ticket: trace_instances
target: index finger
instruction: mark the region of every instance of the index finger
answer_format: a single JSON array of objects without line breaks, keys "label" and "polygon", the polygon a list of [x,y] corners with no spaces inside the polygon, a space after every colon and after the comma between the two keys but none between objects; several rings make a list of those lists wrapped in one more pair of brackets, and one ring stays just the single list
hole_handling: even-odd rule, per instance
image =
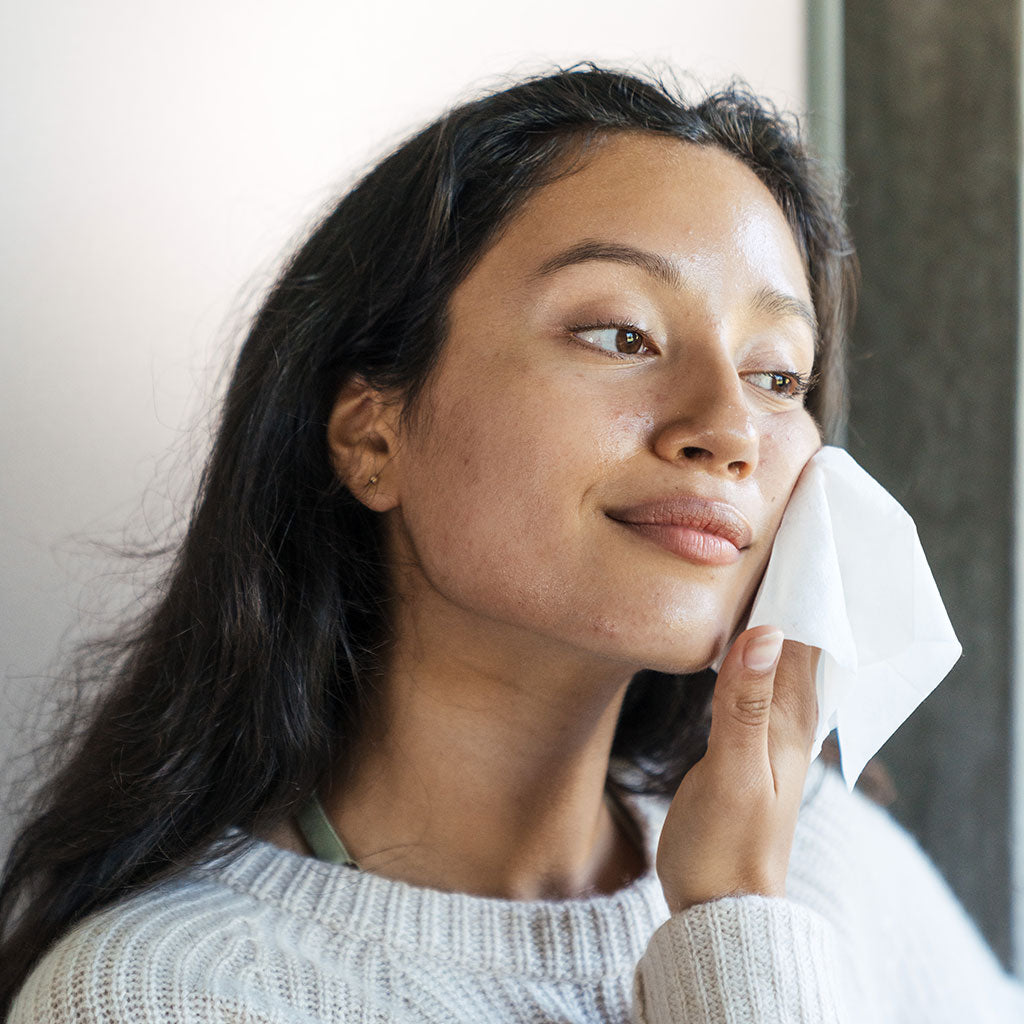
[{"label": "index finger", "polygon": [[778,759],[798,756],[805,762],[809,760],[818,718],[818,707],[815,680],[821,650],[787,638],[784,644],[776,671],[768,738],[769,756],[773,763]]}]

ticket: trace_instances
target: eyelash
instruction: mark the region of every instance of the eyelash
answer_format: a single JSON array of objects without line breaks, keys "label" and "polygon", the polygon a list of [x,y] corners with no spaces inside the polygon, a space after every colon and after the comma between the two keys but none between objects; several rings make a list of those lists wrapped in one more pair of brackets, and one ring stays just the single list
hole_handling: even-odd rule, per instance
[{"label": "eyelash", "polygon": [[648,354],[643,352],[629,353],[612,352],[597,346],[577,336],[584,331],[608,330],[615,330],[633,333],[639,336],[643,346],[649,353],[657,351],[647,337],[644,331],[633,323],[627,320],[610,320],[598,322],[589,322],[568,327],[567,332],[572,340],[591,350],[600,352],[613,358],[624,359],[631,359],[639,355]]},{"label": "eyelash", "polygon": [[744,374],[745,379],[755,377],[788,378],[792,383],[788,391],[777,391],[773,388],[763,389],[773,394],[779,395],[785,398],[794,400],[802,398],[813,386],[816,380],[815,375],[806,375],[788,370],[770,370],[766,371],[756,371]]},{"label": "eyelash", "polygon": [[[637,334],[641,340],[642,347],[649,353],[658,351],[647,338],[644,330],[627,320],[611,320],[570,326],[567,331],[572,341],[593,351],[600,352],[612,358],[628,360],[645,353],[626,353],[612,352],[584,340],[578,336],[584,331],[611,330],[624,331]],[[744,378],[762,377],[773,378],[773,386],[780,378],[791,382],[788,390],[775,390],[774,386],[760,389],[791,400],[801,399],[816,383],[816,375],[806,375],[790,370],[765,370],[743,373]]]}]

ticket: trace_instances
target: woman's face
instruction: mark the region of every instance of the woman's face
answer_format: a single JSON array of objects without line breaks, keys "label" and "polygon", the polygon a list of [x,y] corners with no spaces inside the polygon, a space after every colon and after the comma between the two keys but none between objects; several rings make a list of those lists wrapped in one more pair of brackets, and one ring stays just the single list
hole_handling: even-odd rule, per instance
[{"label": "woman's face", "polygon": [[393,462],[399,504],[389,515],[391,550],[404,567],[399,592],[488,643],[494,637],[551,642],[637,670],[691,671],[707,666],[729,640],[757,588],[790,490],[821,438],[801,399],[814,362],[814,318],[803,266],[790,228],[769,192],[749,169],[723,151],[640,134],[621,134],[597,144],[580,170],[536,191],[452,296],[449,335],[419,416],[403,429]]}]

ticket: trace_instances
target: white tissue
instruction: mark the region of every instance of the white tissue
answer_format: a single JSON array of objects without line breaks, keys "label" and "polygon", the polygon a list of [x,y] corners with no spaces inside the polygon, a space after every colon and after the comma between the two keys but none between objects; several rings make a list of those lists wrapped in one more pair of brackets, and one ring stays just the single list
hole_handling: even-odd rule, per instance
[{"label": "white tissue", "polygon": [[747,626],[770,624],[782,629],[786,637],[821,649],[816,681],[819,718],[814,741],[816,757],[829,731],[837,729],[843,777],[851,790],[866,763],[936,686],[960,657],[961,649],[943,605],[910,516],[890,494],[841,449],[825,446],[809,461],[792,493],[777,534],[765,575],[751,609]]}]

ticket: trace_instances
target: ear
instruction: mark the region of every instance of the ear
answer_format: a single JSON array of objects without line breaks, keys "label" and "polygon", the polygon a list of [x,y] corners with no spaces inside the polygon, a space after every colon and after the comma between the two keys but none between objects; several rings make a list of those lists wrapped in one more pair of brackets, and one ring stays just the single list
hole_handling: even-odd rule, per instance
[{"label": "ear", "polygon": [[344,385],[336,398],[327,422],[327,439],[331,460],[336,474],[358,500],[371,509],[382,512],[398,506],[398,469],[395,459],[398,449],[398,424],[402,406],[400,400],[372,387],[359,377],[354,377]]}]

